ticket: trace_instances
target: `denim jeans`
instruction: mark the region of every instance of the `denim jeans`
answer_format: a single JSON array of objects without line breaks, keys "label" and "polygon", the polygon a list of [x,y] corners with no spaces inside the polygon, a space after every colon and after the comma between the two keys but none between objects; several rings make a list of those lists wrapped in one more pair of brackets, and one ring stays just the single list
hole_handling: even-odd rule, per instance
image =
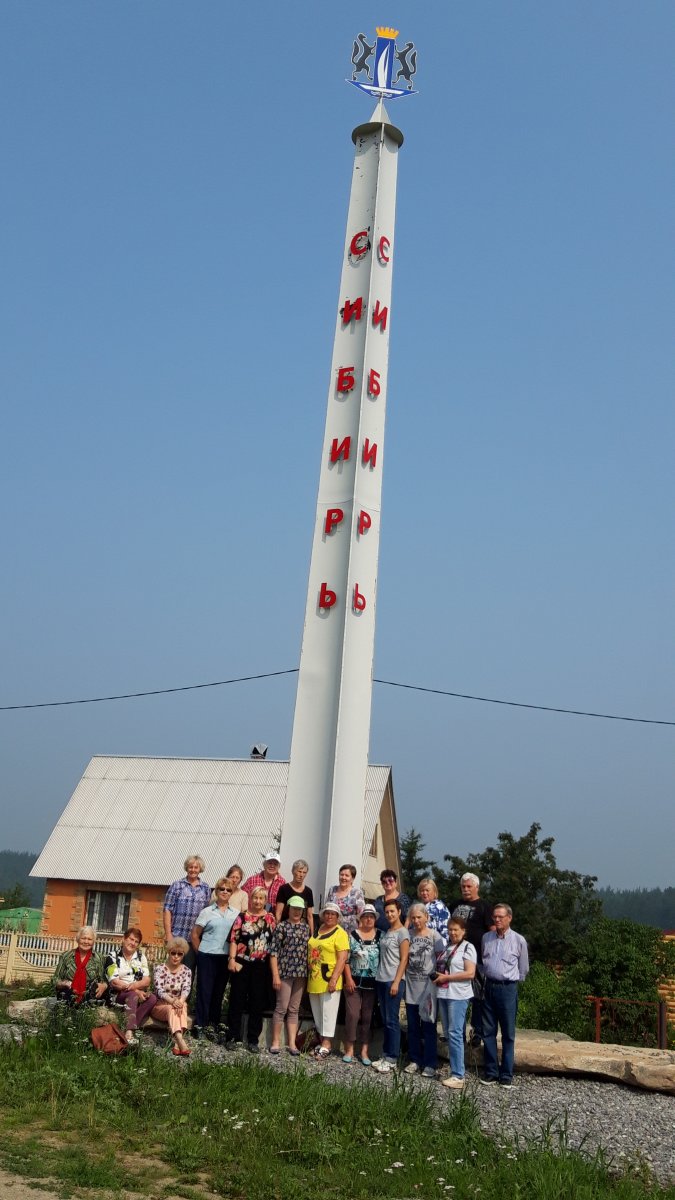
[{"label": "denim jeans", "polygon": [[441,997],[438,1001],[443,1028],[447,1033],[451,1075],[463,1078],[465,1073],[464,1060],[464,1043],[466,1015],[469,999],[450,999]]},{"label": "denim jeans", "polygon": [[407,1032],[408,1040],[408,1056],[411,1062],[416,1063],[418,1067],[423,1068],[429,1067],[435,1070],[437,1066],[437,1038],[436,1023],[421,1020],[419,1006],[406,1003],[406,1008],[408,1028]]},{"label": "denim jeans", "polygon": [[393,981],[387,982],[376,982],[378,1004],[383,1025],[383,1057],[394,1062],[398,1060],[400,1052],[400,1040],[401,1034],[399,1018],[400,1004],[405,995],[405,982],[401,980],[396,998],[390,995],[390,990]]},{"label": "denim jeans", "polygon": [[[490,1079],[499,1078],[500,1082],[511,1082],[513,1075],[516,1018],[518,1003],[518,986],[516,982],[500,983],[487,980],[482,1005],[485,1078]],[[498,1062],[497,1047],[497,1027],[501,1030],[502,1044],[501,1066]]]}]

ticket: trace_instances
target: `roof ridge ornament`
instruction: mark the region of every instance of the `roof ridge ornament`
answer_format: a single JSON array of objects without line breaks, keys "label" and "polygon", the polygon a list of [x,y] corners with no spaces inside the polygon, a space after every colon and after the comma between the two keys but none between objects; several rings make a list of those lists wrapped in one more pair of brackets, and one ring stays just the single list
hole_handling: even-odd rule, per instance
[{"label": "roof ridge ornament", "polygon": [[[348,82],[373,96],[390,99],[415,94],[413,87],[413,78],[417,70],[417,51],[414,43],[409,41],[398,51],[395,40],[400,31],[387,26],[376,27],[376,39],[373,45],[369,44],[364,33],[360,32],[354,41],[351,59],[352,67],[352,77]],[[392,84],[393,70],[396,62],[400,65]],[[400,78],[406,86],[400,87],[396,86]],[[365,72],[366,80],[358,79],[359,75]],[[373,57],[372,74],[368,63]]]}]

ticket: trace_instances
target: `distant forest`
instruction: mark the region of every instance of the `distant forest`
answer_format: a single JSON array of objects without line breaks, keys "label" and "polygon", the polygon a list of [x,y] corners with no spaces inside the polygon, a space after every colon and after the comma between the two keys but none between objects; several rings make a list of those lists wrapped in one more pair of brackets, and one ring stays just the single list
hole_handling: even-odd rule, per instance
[{"label": "distant forest", "polygon": [[37,858],[37,854],[9,851],[0,851],[0,896],[3,896],[19,885],[25,889],[29,897],[29,903],[31,907],[42,908],[45,888],[45,881],[41,879],[33,879],[29,877],[29,873]]},{"label": "distant forest", "polygon": [[616,919],[627,918],[640,924],[653,926],[663,930],[675,930],[675,887],[650,889],[618,890],[610,888],[601,888],[596,890],[602,902],[605,916]]}]

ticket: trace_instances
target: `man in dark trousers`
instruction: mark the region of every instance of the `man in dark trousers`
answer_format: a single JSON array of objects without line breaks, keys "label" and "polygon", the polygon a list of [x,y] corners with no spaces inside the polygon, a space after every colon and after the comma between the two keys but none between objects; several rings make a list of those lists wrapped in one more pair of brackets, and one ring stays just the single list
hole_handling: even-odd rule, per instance
[{"label": "man in dark trousers", "polygon": [[[483,966],[485,977],[485,988],[483,1002],[484,1077],[480,1081],[486,1085],[498,1083],[504,1087],[512,1088],[513,1078],[515,1038],[519,983],[525,979],[529,970],[528,948],[525,938],[511,929],[512,909],[508,905],[499,903],[493,907],[495,930],[484,935],[482,946]],[[497,1027],[501,1031],[501,1063],[498,1059],[497,1044]]]},{"label": "man in dark trousers", "polygon": [[[466,921],[466,939],[475,947],[477,954],[477,965],[475,981],[475,991],[481,990],[483,984],[481,946],[484,934],[494,929],[492,905],[479,897],[480,880],[475,874],[467,872],[460,879],[461,898],[448,906],[452,917],[459,917]],[[475,995],[471,1003],[472,1046],[478,1049],[483,1039],[482,1000]]]}]

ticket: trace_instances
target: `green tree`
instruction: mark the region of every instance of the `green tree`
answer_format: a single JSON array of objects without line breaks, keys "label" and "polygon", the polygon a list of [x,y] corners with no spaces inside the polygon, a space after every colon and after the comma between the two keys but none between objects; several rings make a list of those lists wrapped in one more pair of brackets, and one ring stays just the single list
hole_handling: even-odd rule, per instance
[{"label": "green tree", "polygon": [[590,997],[601,997],[601,1040],[620,1044],[656,1046],[658,986],[661,981],[675,978],[675,943],[665,941],[659,930],[630,921],[601,917],[592,924],[578,949],[578,960],[557,972],[541,963],[535,963],[520,992],[518,1022],[524,1027],[563,1032],[582,1040],[592,1040],[595,1035],[595,1007]]},{"label": "green tree", "polygon": [[0,905],[0,911],[31,906],[31,900],[30,895],[26,887],[19,883],[5,890],[2,902]]},{"label": "green tree", "polygon": [[514,909],[514,927],[527,938],[532,958],[559,964],[569,963],[577,959],[579,946],[600,914],[601,903],[594,889],[596,877],[558,868],[553,850],[553,837],[540,838],[541,826],[534,822],[528,832],[518,839],[508,832],[499,833],[496,847],[489,846],[482,852],[468,855],[466,859],[450,855],[444,857],[450,865],[445,888],[454,895],[459,895],[459,879],[466,870],[476,873],[481,881],[481,895],[495,903],[508,903]]},{"label": "green tree", "polygon": [[402,871],[401,888],[408,896],[415,897],[419,880],[429,871],[435,869],[435,864],[422,856],[425,846],[421,833],[411,827],[404,835],[400,843],[401,855],[401,867]]}]

